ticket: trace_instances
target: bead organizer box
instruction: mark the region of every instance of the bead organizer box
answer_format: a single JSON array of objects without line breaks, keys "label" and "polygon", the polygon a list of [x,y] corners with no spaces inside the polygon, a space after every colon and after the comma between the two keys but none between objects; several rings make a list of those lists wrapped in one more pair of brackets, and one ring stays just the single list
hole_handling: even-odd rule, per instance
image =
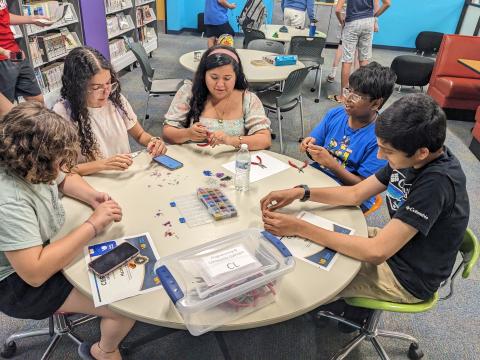
[{"label": "bead organizer box", "polygon": [[198,188],[197,192],[197,196],[201,202],[205,205],[208,211],[213,217],[216,221],[223,219],[229,218],[237,216],[237,211],[233,205],[220,189],[216,188]]}]

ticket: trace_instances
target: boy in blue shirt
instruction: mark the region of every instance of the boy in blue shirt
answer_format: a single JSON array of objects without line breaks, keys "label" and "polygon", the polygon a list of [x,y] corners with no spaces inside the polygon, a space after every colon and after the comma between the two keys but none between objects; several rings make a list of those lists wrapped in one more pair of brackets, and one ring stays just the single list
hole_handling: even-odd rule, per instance
[{"label": "boy in blue shirt", "polygon": [[229,9],[236,9],[236,3],[230,3],[226,0],[206,0],[205,3],[204,17],[204,21],[206,29],[206,35],[208,39],[208,48],[215,46],[217,38],[224,34],[229,34],[234,37],[234,32],[232,28],[229,23],[227,13]]},{"label": "boy in blue shirt", "polygon": [[284,14],[284,25],[289,26],[293,26],[299,28],[304,28],[305,24],[305,13],[306,11],[311,22],[316,22],[315,18],[314,9],[314,0],[281,0],[281,7]]},{"label": "boy in blue shirt", "polygon": [[[377,158],[378,147],[375,134],[375,121],[378,115],[378,111],[392,94],[396,78],[392,70],[377,63],[373,62],[368,65],[360,68],[350,75],[349,82],[349,87],[345,88],[345,102],[343,106],[330,109],[323,119],[302,142],[300,148],[314,161],[313,166],[327,174],[342,185],[355,185],[376,172],[387,164],[384,160]],[[371,208],[374,202],[374,198],[370,198],[360,206],[364,212]]]}]

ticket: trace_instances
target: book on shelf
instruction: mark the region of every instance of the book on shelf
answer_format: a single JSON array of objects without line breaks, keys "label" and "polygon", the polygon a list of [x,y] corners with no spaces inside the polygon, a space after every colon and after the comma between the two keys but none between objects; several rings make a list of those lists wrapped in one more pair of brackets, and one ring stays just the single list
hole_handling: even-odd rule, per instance
[{"label": "book on shelf", "polygon": [[63,62],[57,62],[41,68],[34,69],[34,73],[38,83],[41,89],[43,94],[54,91],[60,88],[62,85],[61,79],[63,72],[64,65]]},{"label": "book on shelf", "polygon": [[[124,40],[125,39],[115,39],[109,42],[109,44],[110,56],[112,60],[114,60],[122,56],[128,52],[129,50]],[[129,41],[133,42],[133,38],[129,38]]]},{"label": "book on shelf", "polygon": [[107,22],[107,30],[109,37],[114,36],[114,33],[115,34],[133,27],[133,23],[130,16],[122,13],[118,13],[118,14],[110,16],[107,16],[106,20]]},{"label": "book on shelf", "polygon": [[34,67],[41,65],[44,61],[44,59],[43,61],[44,53],[43,49],[39,46],[38,39],[36,36],[32,36],[34,37],[29,37],[28,42],[29,51],[31,59],[32,62]]},{"label": "book on shelf", "polygon": [[152,7],[151,9],[149,5],[145,5],[137,7],[136,12],[137,26],[142,26],[147,23],[155,19],[155,17]]},{"label": "book on shelf", "polygon": [[155,28],[147,26],[146,26],[139,28],[139,40],[143,43],[152,41],[157,39]]},{"label": "book on shelf", "polygon": [[105,0],[105,7],[107,10],[107,12],[115,11],[123,9],[131,6],[132,5],[131,0]]},{"label": "book on shelf", "polygon": [[54,59],[67,54],[67,49],[63,33],[48,33],[42,36],[37,36],[38,41],[40,45],[44,50],[44,55],[42,58],[44,62],[51,61]]}]

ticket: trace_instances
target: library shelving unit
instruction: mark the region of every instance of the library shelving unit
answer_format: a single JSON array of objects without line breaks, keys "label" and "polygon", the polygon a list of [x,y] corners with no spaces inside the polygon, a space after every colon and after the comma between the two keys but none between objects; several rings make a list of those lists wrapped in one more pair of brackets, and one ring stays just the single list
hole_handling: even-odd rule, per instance
[{"label": "library shelving unit", "polygon": [[135,31],[136,27],[134,23],[135,10],[133,0],[104,0],[109,48],[110,59],[113,67],[117,71],[130,66],[135,62],[135,57],[128,49],[124,40],[124,36],[132,40],[135,39]]},{"label": "library shelving unit", "polygon": [[119,71],[127,67],[131,68],[136,61],[136,58],[125,43],[125,37],[132,41],[141,41],[147,52],[150,53],[157,48],[157,31],[156,4],[156,0],[104,0],[109,47],[110,60],[115,70]]},{"label": "library shelving unit", "polygon": [[157,12],[157,7],[156,0],[135,0],[137,33],[138,39],[142,43],[145,48],[146,52],[150,54],[154,50],[158,47],[157,38],[158,28],[158,24],[156,16]]},{"label": "library shelving unit", "polygon": [[[17,41],[34,69],[35,75],[44,96],[46,105],[51,107],[60,96],[61,78],[63,71],[63,59],[72,49],[83,44],[82,27],[79,15],[79,4],[78,0],[69,0],[59,3],[66,6],[62,19],[47,27],[42,27],[30,24],[19,26],[13,26],[14,34]],[[49,3],[40,1],[34,2],[19,0],[11,3],[11,9],[12,13],[27,15],[42,15],[51,16],[54,10]]]}]

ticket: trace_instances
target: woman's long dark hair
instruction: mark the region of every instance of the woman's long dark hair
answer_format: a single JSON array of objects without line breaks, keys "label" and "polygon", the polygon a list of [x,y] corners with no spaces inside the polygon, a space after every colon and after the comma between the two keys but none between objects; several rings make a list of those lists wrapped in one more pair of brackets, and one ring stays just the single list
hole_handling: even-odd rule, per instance
[{"label": "woman's long dark hair", "polygon": [[217,53],[211,56],[210,53],[214,50],[219,48],[228,50],[234,53],[239,57],[234,48],[226,46],[219,45],[209,48],[203,55],[200,62],[194,77],[192,88],[192,97],[190,101],[190,109],[187,115],[187,121],[190,123],[198,122],[201,114],[204,110],[209,91],[206,84],[205,77],[207,71],[215,68],[230,64],[232,65],[236,76],[236,80],[234,88],[240,90],[246,90],[248,87],[248,83],[245,76],[241,62],[237,62],[233,57],[223,53]]},{"label": "woman's long dark hair", "polygon": [[67,56],[64,63],[64,69],[62,77],[62,82],[61,97],[67,102],[66,105],[71,114],[69,115],[77,127],[80,143],[81,154],[89,161],[95,160],[99,154],[98,151],[98,146],[92,129],[87,106],[87,90],[89,80],[101,70],[108,70],[111,75],[111,83],[117,82],[118,86],[116,90],[110,93],[109,99],[114,105],[121,112],[122,116],[127,114],[125,109],[121,101],[121,89],[118,77],[112,66],[99,51],[93,48],[84,46],[73,49]]}]

